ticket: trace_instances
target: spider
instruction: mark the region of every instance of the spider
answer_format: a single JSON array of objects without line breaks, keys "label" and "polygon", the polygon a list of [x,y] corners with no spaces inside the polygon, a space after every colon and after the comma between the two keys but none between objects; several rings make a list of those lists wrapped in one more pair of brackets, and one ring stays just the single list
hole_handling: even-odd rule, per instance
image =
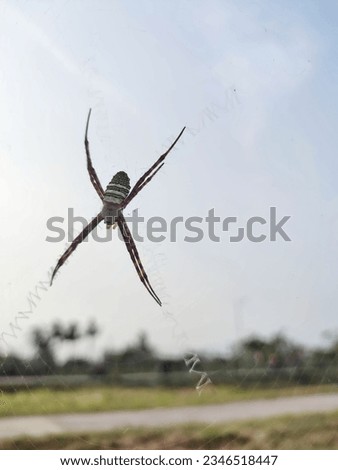
[{"label": "spider", "polygon": [[164,160],[169,153],[173,148],[182,135],[186,127],[184,127],[174,142],[143,175],[136,183],[130,192],[130,180],[128,176],[124,171],[120,171],[115,174],[104,191],[94,168],[92,164],[89,147],[88,134],[89,123],[91,114],[91,108],[88,114],[84,139],[87,161],[87,168],[91,182],[103,203],[102,210],[83,230],[74,240],[58,261],[52,274],[50,285],[52,285],[54,277],[60,268],[77,247],[102,220],[105,222],[107,229],[118,226],[121,232],[124,243],[141,281],[150,294],[161,307],[161,301],[152,287],[149,281],[140,259],[134,240],[123,215],[123,210],[133,199],[151,180],[164,164]]}]

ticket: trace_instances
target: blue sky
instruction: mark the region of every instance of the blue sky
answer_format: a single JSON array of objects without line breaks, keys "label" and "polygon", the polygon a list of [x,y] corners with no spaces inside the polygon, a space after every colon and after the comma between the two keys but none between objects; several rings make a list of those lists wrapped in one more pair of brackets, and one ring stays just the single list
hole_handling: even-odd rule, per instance
[{"label": "blue sky", "polygon": [[[1,2],[0,11],[0,183],[2,220],[1,245],[0,331],[7,331],[17,312],[27,307],[27,295],[59,257],[65,244],[47,243],[46,219],[53,216],[66,216],[68,207],[90,220],[100,209],[100,203],[86,173],[83,137],[88,108],[93,107],[90,140],[93,161],[104,187],[116,171],[124,169],[134,183],[184,125],[189,126],[183,142],[170,156],[164,168],[125,213],[137,207],[146,219],[157,214],[169,220],[178,215],[205,217],[212,207],[221,218],[236,216],[242,223],[252,216],[267,216],[272,205],[280,216],[291,215],[287,228],[292,241],[230,243],[226,235],[219,244],[206,239],[196,244],[183,242],[184,230],[179,231],[178,242],[156,244],[146,241],[138,246],[150,279],[155,279],[159,296],[167,299],[166,309],[159,309],[139,281],[123,244],[116,239],[109,244],[91,241],[79,247],[29,319],[23,320],[16,339],[8,340],[13,351],[28,350],[28,333],[34,325],[47,326],[54,321],[77,321],[83,326],[93,317],[102,328],[99,347],[119,347],[132,341],[140,330],[146,331],[152,344],[161,352],[179,354],[188,347],[197,351],[226,351],[236,339],[255,333],[265,336],[282,331],[300,343],[319,344],[323,330],[337,331],[338,277],[337,131],[337,7],[334,2],[305,2],[177,1],[140,1]],[[184,344],[178,341],[164,312],[172,314],[187,338]]]}]

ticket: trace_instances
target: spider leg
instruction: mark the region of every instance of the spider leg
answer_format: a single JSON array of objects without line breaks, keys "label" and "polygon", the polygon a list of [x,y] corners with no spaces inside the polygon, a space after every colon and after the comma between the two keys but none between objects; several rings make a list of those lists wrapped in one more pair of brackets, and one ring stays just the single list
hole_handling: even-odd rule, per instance
[{"label": "spider leg", "polygon": [[[162,167],[164,164],[163,162],[147,179],[136,189],[132,198],[133,198],[142,190],[145,185],[151,181],[151,180]],[[128,199],[127,197],[122,203],[121,205],[123,209],[130,201],[129,199],[127,202],[128,203],[125,203],[126,199]]]},{"label": "spider leg", "polygon": [[85,136],[85,140],[84,141],[87,159],[87,168],[89,175],[91,181],[96,191],[101,199],[102,201],[104,196],[104,191],[98,177],[94,168],[92,164],[89,147],[89,142],[87,137],[88,133],[89,122],[91,113],[91,109],[90,108],[88,115],[86,126]]},{"label": "spider leg", "polygon": [[144,186],[150,182],[151,180],[157,173],[162,167],[164,164],[163,162],[150,176],[146,178],[144,182],[137,187],[139,188],[136,188],[134,193],[133,198],[142,190]]},{"label": "spider leg", "polygon": [[86,238],[93,229],[104,219],[100,212],[83,230],[74,240],[58,261],[54,269],[51,279],[50,285],[52,285],[54,277],[59,269],[82,241]]},{"label": "spider leg", "polygon": [[120,215],[117,222],[128,251],[132,261],[135,267],[139,277],[141,281],[150,294],[159,305],[162,306],[162,304],[159,298],[153,289],[149,281],[140,259],[136,246],[131,233],[124,218],[123,214]]},{"label": "spider leg", "polygon": [[122,203],[120,208],[125,208],[144,186],[149,183],[152,178],[163,165],[164,164],[164,160],[169,153],[173,148],[182,135],[185,129],[185,126],[173,143],[158,159],[150,168],[149,170],[145,172],[141,178],[137,181],[130,193]]}]

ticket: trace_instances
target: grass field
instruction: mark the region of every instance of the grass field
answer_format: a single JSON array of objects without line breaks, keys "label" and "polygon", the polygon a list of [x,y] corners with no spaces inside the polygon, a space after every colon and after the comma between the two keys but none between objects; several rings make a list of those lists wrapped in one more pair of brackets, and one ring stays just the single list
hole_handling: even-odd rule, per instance
[{"label": "grass field", "polygon": [[24,438],[0,442],[0,449],[140,449],[279,449],[338,449],[338,412],[325,414],[314,414],[295,417],[291,416],[260,421],[212,426],[191,426],[155,429],[127,429],[112,432],[70,435],[60,435],[37,439]]},{"label": "grass field", "polygon": [[198,405],[224,403],[239,400],[245,400],[265,398],[273,398],[283,396],[291,396],[331,392],[337,392],[337,386],[331,385],[309,386],[293,386],[275,389],[252,388],[247,389],[231,386],[218,386],[208,385],[199,395],[194,388],[181,388],[177,389],[167,388],[127,388],[111,387],[83,388],[64,390],[53,390],[44,388],[21,391],[14,393],[3,393],[0,398],[0,417],[9,416],[85,412],[144,409],[149,408]]}]

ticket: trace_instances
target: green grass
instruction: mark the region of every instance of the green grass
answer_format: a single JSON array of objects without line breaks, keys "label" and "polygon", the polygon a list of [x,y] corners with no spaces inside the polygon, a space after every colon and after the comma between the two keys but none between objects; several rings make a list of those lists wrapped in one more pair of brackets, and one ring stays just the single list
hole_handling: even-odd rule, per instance
[{"label": "green grass", "polygon": [[3,392],[0,397],[0,417],[24,415],[37,415],[61,413],[96,412],[100,411],[129,410],[163,407],[186,406],[223,403],[240,400],[244,400],[313,394],[322,393],[337,392],[337,386],[330,385],[310,386],[291,386],[283,388],[270,389],[256,388],[245,389],[233,386],[219,386],[207,385],[200,394],[193,388],[126,388],[106,386],[81,388],[64,390],[55,390],[44,388],[19,391],[15,393]]},{"label": "green grass", "polygon": [[17,439],[0,442],[0,449],[141,449],[280,449],[338,449],[338,412],[334,413],[327,413],[285,417],[266,420],[232,424],[209,426],[195,425],[155,429],[132,429],[128,428],[112,432],[69,435],[59,435],[36,439],[28,438]]}]

